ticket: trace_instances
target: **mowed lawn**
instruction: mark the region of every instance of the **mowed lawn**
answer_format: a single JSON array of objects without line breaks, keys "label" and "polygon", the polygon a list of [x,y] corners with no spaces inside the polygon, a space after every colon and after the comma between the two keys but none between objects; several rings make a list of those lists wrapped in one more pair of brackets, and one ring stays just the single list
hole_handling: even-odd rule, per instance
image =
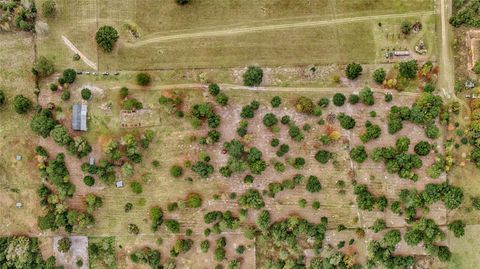
[{"label": "mowed lawn", "polygon": [[[390,14],[404,14],[433,11],[433,1],[397,1],[393,4],[389,0],[361,1],[329,0],[305,1],[245,1],[197,0],[186,6],[178,6],[172,1],[142,1],[128,0],[119,5],[113,1],[58,0],[59,16],[52,20],[40,19],[48,24],[46,34],[39,34],[39,54],[53,57],[60,68],[70,67],[87,68],[81,61],[74,62],[72,58],[73,54],[66,46],[61,38],[63,34],[74,43],[91,61],[96,62],[101,70],[131,70],[189,68],[219,68],[244,66],[254,64],[269,66],[287,66],[317,64],[347,63],[353,61],[368,63],[377,61],[377,46],[373,31],[379,21],[374,16]],[[120,31],[120,39],[113,53],[107,54],[97,50],[94,39],[96,28],[106,24],[113,26]],[[294,26],[303,23],[331,21],[336,19],[344,20],[339,23],[316,24],[309,26]],[[129,25],[138,31],[139,38],[134,38],[125,25]],[[196,36],[178,39],[164,40],[165,38],[184,34]],[[259,30],[235,33],[230,32],[240,29],[251,29],[260,26]],[[261,28],[280,25],[295,25],[276,29],[267,29]],[[348,22],[349,18],[366,17],[362,21]],[[222,30],[221,34],[211,34]]]}]

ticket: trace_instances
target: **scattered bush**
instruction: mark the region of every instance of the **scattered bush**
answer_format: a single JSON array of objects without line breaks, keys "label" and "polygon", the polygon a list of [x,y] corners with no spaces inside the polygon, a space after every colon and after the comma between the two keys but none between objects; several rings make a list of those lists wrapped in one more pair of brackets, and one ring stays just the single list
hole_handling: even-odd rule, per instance
[{"label": "scattered bush", "polygon": [[373,74],[373,80],[378,84],[382,84],[386,77],[386,73],[385,69],[381,68],[377,69],[376,69]]},{"label": "scattered bush", "polygon": [[324,150],[320,150],[316,153],[315,158],[319,163],[325,164],[332,158],[333,154],[331,152]]},{"label": "scattered bush", "polygon": [[22,95],[16,95],[13,100],[13,106],[15,111],[19,114],[24,114],[28,112],[32,107],[32,101],[26,97]]},{"label": "scattered bush", "polygon": [[344,105],[346,98],[343,94],[339,93],[336,93],[333,97],[333,101],[334,105],[339,107]]},{"label": "scattered bush", "polygon": [[311,193],[315,193],[320,191],[321,189],[321,184],[317,177],[315,176],[310,176],[307,181],[306,188],[307,191]]},{"label": "scattered bush", "polygon": [[100,27],[98,31],[96,33],[96,41],[98,45],[103,51],[108,53],[112,51],[115,44],[119,37],[119,35],[116,29],[111,26],[103,25],[105,26]]},{"label": "scattered bush", "polygon": [[151,81],[151,78],[149,74],[147,73],[141,72],[136,75],[136,81],[138,85],[145,86],[149,85]]},{"label": "scattered bush", "polygon": [[138,182],[134,181],[135,182],[131,182],[130,186],[133,193],[138,194],[142,193],[143,191],[142,185]]},{"label": "scattered bush", "polygon": [[271,102],[270,102],[273,108],[276,108],[280,106],[282,102],[282,99],[278,96],[274,96],[271,100]]},{"label": "scattered bush", "polygon": [[247,70],[244,74],[243,77],[244,85],[249,86],[257,86],[261,84],[263,77],[263,70],[259,67],[253,66],[249,66]]},{"label": "scattered bush", "polygon": [[65,253],[69,251],[72,244],[71,238],[65,237],[61,239],[57,242],[58,245],[57,250],[60,252]]},{"label": "scattered bush", "polygon": [[363,70],[362,66],[359,64],[355,63],[351,63],[350,65],[349,63],[346,69],[346,77],[351,80],[353,80],[360,76]]},{"label": "scattered bush", "polygon": [[88,100],[90,99],[92,94],[90,89],[86,88],[85,88],[81,90],[81,96],[83,100]]},{"label": "scattered bush", "polygon": [[350,151],[350,156],[352,160],[358,163],[362,163],[366,160],[368,156],[364,146],[362,145],[355,147]]}]

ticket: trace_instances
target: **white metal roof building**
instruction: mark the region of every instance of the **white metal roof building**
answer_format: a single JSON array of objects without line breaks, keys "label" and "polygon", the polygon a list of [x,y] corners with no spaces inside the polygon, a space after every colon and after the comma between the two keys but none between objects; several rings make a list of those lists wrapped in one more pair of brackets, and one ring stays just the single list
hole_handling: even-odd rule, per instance
[{"label": "white metal roof building", "polygon": [[78,131],[87,131],[87,111],[88,109],[86,104],[74,104],[72,108],[72,129]]}]

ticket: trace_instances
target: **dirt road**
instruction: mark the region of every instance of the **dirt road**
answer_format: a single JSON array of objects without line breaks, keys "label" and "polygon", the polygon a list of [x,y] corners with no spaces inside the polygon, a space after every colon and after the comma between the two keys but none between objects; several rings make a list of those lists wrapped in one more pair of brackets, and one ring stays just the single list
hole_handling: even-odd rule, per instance
[{"label": "dirt road", "polygon": [[62,34],[62,38],[64,42],[69,48],[73,52],[79,55],[80,55],[81,60],[90,67],[95,70],[98,70],[97,64],[94,62],[88,59],[81,51],[77,49],[73,43],[66,37],[63,35]]}]

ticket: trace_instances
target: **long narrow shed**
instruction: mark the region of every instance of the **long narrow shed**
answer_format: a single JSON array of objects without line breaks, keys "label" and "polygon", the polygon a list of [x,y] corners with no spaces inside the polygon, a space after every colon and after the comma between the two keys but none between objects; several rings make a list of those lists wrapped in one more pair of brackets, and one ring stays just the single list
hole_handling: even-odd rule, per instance
[{"label": "long narrow shed", "polygon": [[72,108],[72,129],[78,131],[87,131],[87,111],[88,109],[86,104],[74,104]]}]

